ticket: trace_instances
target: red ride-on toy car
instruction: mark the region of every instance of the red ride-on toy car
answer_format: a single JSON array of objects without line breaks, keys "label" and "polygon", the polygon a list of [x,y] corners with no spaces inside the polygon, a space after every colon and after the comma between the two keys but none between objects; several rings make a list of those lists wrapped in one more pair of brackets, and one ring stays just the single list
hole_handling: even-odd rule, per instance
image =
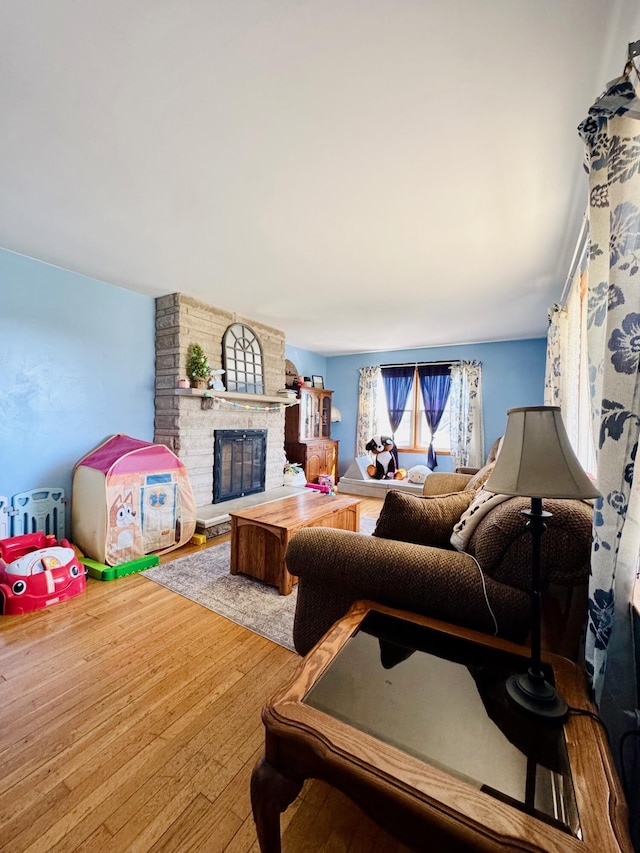
[{"label": "red ride-on toy car", "polygon": [[79,561],[74,550],[66,539],[61,539],[59,543],[54,536],[40,532],[16,536],[0,540],[0,613],[7,615],[22,614],[47,607],[68,599],[85,591],[86,587],[85,568]]}]

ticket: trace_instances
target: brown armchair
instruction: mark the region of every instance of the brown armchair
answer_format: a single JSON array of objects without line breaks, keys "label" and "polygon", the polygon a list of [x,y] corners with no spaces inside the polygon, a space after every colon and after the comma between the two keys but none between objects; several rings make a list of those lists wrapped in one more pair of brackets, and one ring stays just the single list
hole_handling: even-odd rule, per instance
[{"label": "brown armchair", "polygon": [[494,444],[485,465],[481,468],[456,468],[455,472],[440,473],[433,472],[426,477],[423,487],[423,495],[434,496],[447,494],[460,491],[470,491],[475,493],[479,489],[484,486],[495,466],[496,456],[501,439],[497,439]]},{"label": "brown armchair", "polygon": [[[503,437],[501,436],[495,440],[490,450],[484,465],[495,463],[501,447]],[[454,470],[458,473],[469,474],[475,474],[481,469],[472,467],[458,467]]]},{"label": "brown armchair", "polygon": [[[386,498],[373,536],[326,528],[307,528],[294,535],[286,554],[288,570],[299,578],[293,641],[298,652],[304,656],[357,599],[370,599],[392,607],[423,614],[519,642],[527,641],[530,623],[530,593],[531,540],[521,510],[529,506],[528,498],[508,498],[494,507],[477,523],[464,552],[453,550],[449,542],[454,525],[473,500],[476,492],[468,491],[426,498],[391,490]],[[543,647],[578,660],[585,617],[591,542],[592,506],[577,500],[545,500],[545,508],[553,514],[542,540],[542,575],[546,590],[543,605]]]}]

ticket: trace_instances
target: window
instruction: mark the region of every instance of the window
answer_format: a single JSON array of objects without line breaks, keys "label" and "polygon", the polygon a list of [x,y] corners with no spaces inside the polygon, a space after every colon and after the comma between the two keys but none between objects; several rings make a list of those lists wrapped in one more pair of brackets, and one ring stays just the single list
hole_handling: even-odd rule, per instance
[{"label": "window", "polygon": [[[416,367],[411,389],[406,404],[404,414],[394,437],[398,450],[404,452],[415,452],[426,453],[431,439],[431,433],[425,416],[424,405]],[[451,401],[449,397],[439,425],[434,437],[434,450],[438,453],[447,455],[450,451],[450,409]],[[378,392],[378,408],[377,415],[380,434],[392,434],[388,416],[386,399],[383,381],[380,377]]]},{"label": "window", "polygon": [[241,323],[235,323],[227,328],[223,337],[223,363],[225,371],[226,391],[235,391],[244,393],[263,394],[263,358],[262,351],[258,338],[251,328]]}]

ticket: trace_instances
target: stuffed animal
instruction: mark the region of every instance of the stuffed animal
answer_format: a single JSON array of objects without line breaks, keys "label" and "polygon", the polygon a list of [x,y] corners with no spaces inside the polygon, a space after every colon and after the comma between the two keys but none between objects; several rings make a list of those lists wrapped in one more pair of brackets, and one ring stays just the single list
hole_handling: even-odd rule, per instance
[{"label": "stuffed animal", "polygon": [[222,368],[217,370],[211,370],[208,385],[211,390],[224,391],[225,389],[221,376],[226,372]]},{"label": "stuffed animal", "polygon": [[375,455],[375,463],[368,466],[367,471],[370,477],[377,479],[403,479],[403,474],[397,470],[395,454],[396,450],[394,442],[392,438],[388,436],[379,435],[374,437],[365,445],[365,449]]},{"label": "stuffed animal", "polygon": [[407,478],[410,483],[417,484],[424,484],[426,477],[430,475],[431,471],[426,465],[416,465],[409,469],[407,473]]}]

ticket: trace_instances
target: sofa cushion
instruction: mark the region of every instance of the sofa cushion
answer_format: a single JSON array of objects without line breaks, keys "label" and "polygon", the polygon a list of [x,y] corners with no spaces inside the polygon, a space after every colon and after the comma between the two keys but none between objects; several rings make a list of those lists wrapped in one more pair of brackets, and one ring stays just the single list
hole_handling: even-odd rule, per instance
[{"label": "sofa cushion", "polygon": [[419,496],[392,490],[387,493],[373,535],[382,538],[450,549],[450,539],[453,528],[474,497],[474,492],[463,491],[445,495],[429,496]]},{"label": "sofa cushion", "polygon": [[[531,501],[525,497],[512,497],[492,510],[477,526],[468,544],[467,552],[478,560],[484,571],[498,581],[528,591],[531,583],[531,536],[527,528],[527,518],[522,511],[530,509]],[[543,509],[552,515],[544,520],[546,528],[541,540],[542,582],[573,586],[588,582],[591,550],[593,507],[586,501],[544,498]]]}]

